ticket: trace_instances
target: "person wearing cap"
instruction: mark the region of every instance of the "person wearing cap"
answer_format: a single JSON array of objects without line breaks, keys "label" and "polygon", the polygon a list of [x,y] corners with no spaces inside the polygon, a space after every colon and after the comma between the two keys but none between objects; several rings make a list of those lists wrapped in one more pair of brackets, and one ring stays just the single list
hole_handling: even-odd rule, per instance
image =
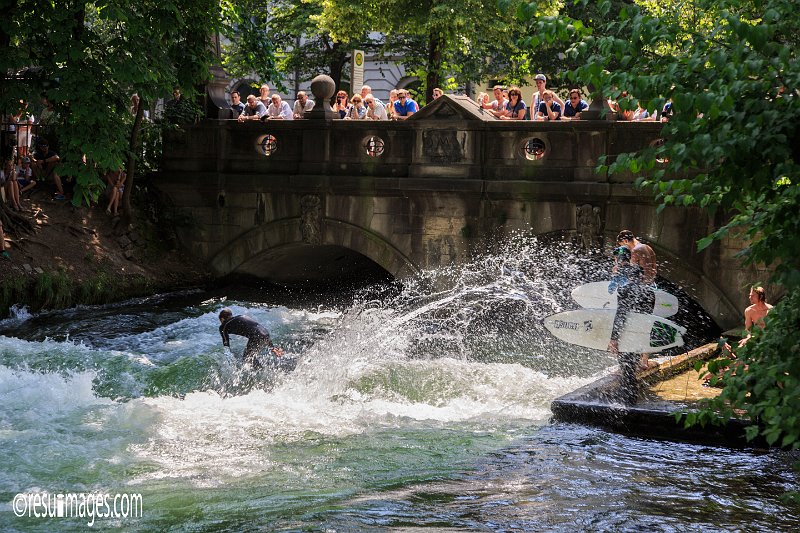
[{"label": "person wearing cap", "polygon": [[33,174],[37,181],[44,181],[52,175],[57,191],[53,198],[56,200],[65,200],[65,194],[60,176],[54,171],[60,159],[59,155],[49,148],[49,144],[47,140],[42,138],[38,141],[36,150],[33,155],[31,162]]},{"label": "person wearing cap", "polygon": [[224,347],[230,347],[230,335],[244,336],[249,340],[243,354],[243,361],[257,369],[262,366],[257,356],[263,349],[269,347],[270,351],[277,357],[281,357],[284,353],[281,349],[273,345],[268,331],[258,322],[246,315],[240,315],[234,316],[230,308],[223,308],[218,315],[221,324],[219,328]]},{"label": "person wearing cap", "polygon": [[[531,101],[532,107],[531,120],[541,120],[537,117],[538,113],[536,112],[540,109],[540,105],[544,102],[544,94],[547,89],[546,87],[547,79],[544,74],[539,73],[533,78],[536,85],[537,91],[532,94]],[[559,105],[560,109],[564,109],[564,102],[558,95],[553,92],[553,100]]]},{"label": "person wearing cap", "polygon": [[[626,284],[618,288],[618,302],[613,324],[611,338],[608,345],[608,351],[619,355],[619,338],[627,320],[627,316],[632,312],[652,313],[655,303],[654,285],[657,269],[655,252],[650,246],[639,241],[630,230],[622,230],[617,237],[617,263],[612,272],[621,274],[627,279]],[[647,370],[652,365],[647,354],[641,354],[638,366],[639,370]],[[630,255],[629,260],[626,253],[621,248],[627,250]]]}]

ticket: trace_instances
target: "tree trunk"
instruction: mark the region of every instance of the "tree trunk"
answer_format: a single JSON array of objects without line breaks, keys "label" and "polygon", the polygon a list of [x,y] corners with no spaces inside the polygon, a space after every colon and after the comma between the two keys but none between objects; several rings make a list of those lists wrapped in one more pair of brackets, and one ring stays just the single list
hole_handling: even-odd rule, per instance
[{"label": "tree trunk", "polygon": [[425,95],[427,104],[433,101],[433,89],[439,86],[440,82],[440,74],[442,66],[442,52],[444,41],[438,30],[434,28],[430,30],[428,45],[427,71]]},{"label": "tree trunk", "polygon": [[6,203],[0,201],[0,220],[4,228],[4,232],[18,234],[22,231],[29,233],[33,233],[35,229],[35,225],[30,216],[17,213],[8,207]]},{"label": "tree trunk", "polygon": [[[334,43],[331,49],[330,54],[329,68],[331,77],[335,83],[336,91],[340,90],[343,71],[348,58],[347,55],[341,52],[339,43]],[[351,88],[351,94],[353,91],[351,86]]]},{"label": "tree trunk", "polygon": [[133,216],[131,205],[131,198],[136,168],[136,162],[139,146],[139,140],[145,105],[144,98],[140,99],[130,137],[127,163],[126,168],[126,175],[125,188],[122,198],[122,205],[121,228],[127,228],[130,226]]}]

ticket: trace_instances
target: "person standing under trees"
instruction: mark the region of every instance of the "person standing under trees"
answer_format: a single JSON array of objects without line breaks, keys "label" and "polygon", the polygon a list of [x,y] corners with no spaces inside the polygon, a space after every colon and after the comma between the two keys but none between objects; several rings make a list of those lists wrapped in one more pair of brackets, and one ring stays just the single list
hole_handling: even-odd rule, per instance
[{"label": "person standing under trees", "polygon": [[262,366],[257,356],[263,349],[269,347],[270,351],[277,357],[283,356],[283,351],[273,345],[268,331],[260,324],[246,315],[240,315],[234,316],[230,308],[223,308],[218,315],[221,324],[219,329],[224,346],[230,347],[230,335],[244,336],[249,340],[242,356],[245,363],[250,364],[256,369]]}]

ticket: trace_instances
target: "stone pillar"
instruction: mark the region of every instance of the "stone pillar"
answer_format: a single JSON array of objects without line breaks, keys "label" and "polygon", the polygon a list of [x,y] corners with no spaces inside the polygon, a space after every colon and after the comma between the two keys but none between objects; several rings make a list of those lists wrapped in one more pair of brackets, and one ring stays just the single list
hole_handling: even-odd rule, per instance
[{"label": "stone pillar", "polygon": [[605,100],[601,91],[596,91],[594,85],[590,83],[586,86],[590,90],[590,95],[592,99],[588,110],[581,112],[581,118],[585,120],[602,120],[602,112],[605,106]]},{"label": "stone pillar", "polygon": [[305,119],[315,123],[303,128],[302,135],[302,150],[301,159],[298,169],[301,173],[310,174],[324,174],[328,172],[330,164],[332,144],[331,120],[340,118],[338,113],[333,110],[330,104],[330,99],[335,92],[335,83],[332,78],[326,75],[319,75],[311,81],[311,90],[315,100],[315,106],[311,111],[305,114]]},{"label": "stone pillar", "polygon": [[[225,97],[225,93],[230,81],[221,65],[218,63],[209,68],[213,78],[205,85],[205,117],[212,119],[230,119],[234,118],[232,110]],[[218,61],[220,61],[220,50],[219,34],[215,33],[212,37],[211,41],[211,46]]]},{"label": "stone pillar", "polygon": [[306,113],[305,117],[310,120],[330,120],[338,118],[338,114],[333,110],[330,104],[330,98],[335,94],[335,82],[330,76],[324,75],[319,75],[311,81],[311,91],[315,99],[315,105],[310,113]]}]

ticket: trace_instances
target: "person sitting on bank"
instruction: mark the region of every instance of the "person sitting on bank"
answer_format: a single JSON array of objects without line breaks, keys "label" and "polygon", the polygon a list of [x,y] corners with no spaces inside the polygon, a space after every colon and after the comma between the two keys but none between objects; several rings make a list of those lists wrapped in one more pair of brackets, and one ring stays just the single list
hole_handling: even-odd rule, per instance
[{"label": "person sitting on bank", "polygon": [[746,308],[744,312],[746,336],[740,340],[738,346],[742,347],[751,339],[753,325],[763,330],[765,326],[764,320],[768,313],[773,309],[773,305],[766,303],[766,297],[764,288],[760,286],[750,288],[749,299],[751,305]]},{"label": "person sitting on bank", "polygon": [[[20,195],[23,190],[29,190],[37,184],[33,179],[30,157],[21,157],[21,164],[16,170],[16,175],[12,174],[6,183],[6,194],[8,202],[12,205],[12,208],[18,211],[23,210],[20,200]],[[8,170],[14,170],[13,164]]]},{"label": "person sitting on bank", "polygon": [[6,248],[4,231],[3,227],[2,220],[0,220],[0,258],[7,260],[11,259],[9,254]]},{"label": "person sitting on bank", "polygon": [[[751,305],[746,308],[744,312],[745,328],[748,334],[738,342],[738,348],[741,348],[747,344],[752,337],[752,331],[753,325],[763,330],[765,326],[765,318],[769,312],[773,309],[773,305],[766,303],[766,297],[764,288],[760,286],[755,286],[750,289],[749,298]],[[726,372],[733,368],[733,373],[741,369],[746,369],[747,365],[742,365],[741,361],[732,361],[731,365],[718,367],[714,373],[708,371],[702,376],[705,386],[709,386],[713,383],[717,385],[721,384]],[[723,357],[733,360],[737,359],[736,354],[730,345],[725,341],[721,352]]]},{"label": "person sitting on bank", "polygon": [[241,315],[234,316],[230,308],[223,308],[218,315],[221,324],[219,329],[224,347],[230,347],[230,335],[244,336],[249,340],[241,358],[244,362],[251,365],[255,368],[260,368],[261,364],[257,357],[262,350],[268,347],[277,358],[283,355],[282,349],[273,346],[268,330],[249,316]]},{"label": "person sitting on bank", "polygon": [[126,178],[126,172],[122,169],[106,173],[106,181],[108,185],[109,202],[106,211],[107,214],[114,217],[118,216],[119,204],[124,190],[124,186]]},{"label": "person sitting on bank", "polygon": [[[45,181],[52,176],[57,191],[53,198],[56,200],[65,200],[65,194],[60,176],[54,170],[61,159],[56,152],[50,150],[48,141],[43,138],[38,140],[37,147],[32,155],[31,160],[32,174],[37,181]],[[28,189],[26,187],[19,192],[23,192]]]},{"label": "person sitting on bank", "polygon": [[19,184],[16,177],[17,171],[12,160],[8,160],[3,163],[3,167],[0,171],[0,188],[2,188],[5,194],[6,201],[10,208],[17,211],[21,211],[22,207],[20,203],[19,188]]}]

